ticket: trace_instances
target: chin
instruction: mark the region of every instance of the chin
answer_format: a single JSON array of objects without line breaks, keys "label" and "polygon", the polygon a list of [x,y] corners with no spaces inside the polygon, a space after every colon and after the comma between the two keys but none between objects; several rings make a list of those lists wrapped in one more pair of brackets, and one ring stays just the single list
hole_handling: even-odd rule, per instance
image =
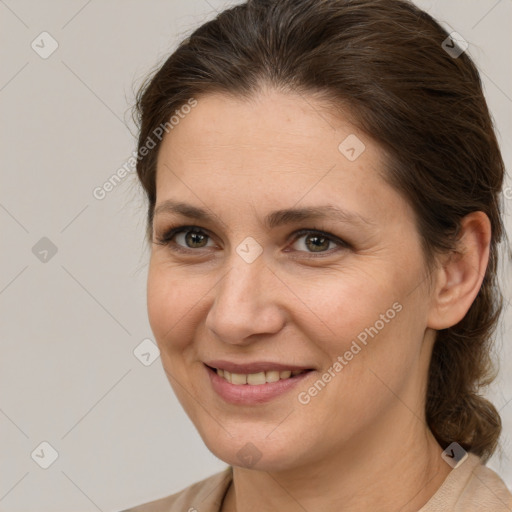
[{"label": "chin", "polygon": [[221,428],[222,433],[216,432],[203,433],[199,432],[206,446],[215,456],[231,466],[235,466],[262,471],[278,472],[291,469],[297,465],[300,455],[297,450],[298,445],[304,448],[299,439],[295,440],[290,435],[285,443],[282,439],[275,439],[266,432],[262,432],[261,427],[255,426],[252,433],[245,427],[239,428],[237,432],[227,428],[230,434]]}]

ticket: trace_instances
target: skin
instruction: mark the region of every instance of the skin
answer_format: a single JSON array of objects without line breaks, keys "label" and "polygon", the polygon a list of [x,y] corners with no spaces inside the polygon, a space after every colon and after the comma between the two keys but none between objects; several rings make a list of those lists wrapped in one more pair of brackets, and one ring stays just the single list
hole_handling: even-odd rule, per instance
[{"label": "skin", "polygon": [[[441,458],[442,450],[425,424],[424,405],[428,367],[436,330],[452,326],[464,316],[478,292],[487,265],[490,228],[488,217],[477,211],[464,219],[461,242],[463,254],[445,254],[432,274],[427,271],[411,206],[381,178],[384,150],[340,115],[330,115],[318,99],[264,89],[250,101],[213,93],[199,98],[197,106],[163,139],[157,166],[157,207],[169,198],[211,210],[216,220],[211,223],[160,212],[154,219],[154,241],[173,225],[198,226],[207,235],[203,242],[187,240],[184,232],[174,237],[174,244],[189,250],[186,254],[172,250],[173,245],[152,244],[147,293],[149,320],[161,353],[162,364],[175,393],[210,451],[234,468],[234,481],[224,501],[223,512],[315,510],[332,511],[417,511],[435,493],[451,469]],[[202,361],[224,359],[240,362],[267,360],[316,368],[297,388],[269,402],[250,406],[226,404],[214,391]],[[261,221],[268,212],[283,208],[324,205],[328,203],[365,217],[368,222],[307,221],[266,229]],[[349,347],[358,334],[374,324],[396,302],[403,307],[306,406],[297,401],[299,392],[308,390]],[[349,243],[349,248],[325,242],[314,252],[314,233],[294,238],[293,233],[304,228],[322,230]],[[355,134],[367,147],[355,161],[349,161],[337,148],[349,134]],[[258,241],[264,252],[252,263],[247,263],[235,250],[248,235]],[[262,455],[255,464],[246,463],[236,455],[250,441]]]}]

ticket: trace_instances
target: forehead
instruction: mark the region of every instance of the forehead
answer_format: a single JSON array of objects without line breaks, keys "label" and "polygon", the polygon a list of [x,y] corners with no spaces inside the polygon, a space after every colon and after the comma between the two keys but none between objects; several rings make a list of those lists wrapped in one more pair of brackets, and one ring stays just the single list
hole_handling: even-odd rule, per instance
[{"label": "forehead", "polygon": [[[389,205],[398,201],[397,193],[384,181],[381,175],[386,156],[380,147],[351,123],[349,119],[329,111],[327,105],[312,97],[274,91],[267,91],[249,100],[220,94],[205,95],[197,99],[197,104],[164,138],[159,152],[157,170],[157,206],[167,199],[184,200],[198,206],[207,204],[238,209],[241,214],[245,206],[263,204],[273,204],[271,209],[288,208],[294,205],[307,206],[329,203],[348,209],[367,217],[362,210],[384,218],[389,212]],[[347,157],[347,144],[355,149]]]},{"label": "forehead", "polygon": [[326,134],[334,138],[337,132],[354,131],[348,120],[333,116],[333,108],[329,109],[326,104],[313,97],[292,93],[284,93],[273,90],[265,90],[248,99],[219,93],[204,95],[197,99],[197,104],[164,139],[164,145],[178,146],[186,151],[198,146],[211,148],[216,150],[229,145],[248,151],[255,151],[292,148],[303,153],[314,149],[314,141],[325,140]]},{"label": "forehead", "polygon": [[[289,175],[290,179],[296,179],[298,175],[321,176],[334,166],[343,166],[354,172],[361,174],[370,167],[382,168],[383,153],[345,117],[333,113],[333,109],[315,97],[292,93],[284,93],[273,90],[265,90],[248,99],[215,93],[198,97],[196,107],[183,117],[164,138],[160,149],[157,168],[160,174],[165,174],[165,165],[176,171],[187,170],[189,175],[193,173],[203,174],[205,178],[214,174],[219,178],[228,174],[233,177],[240,174],[248,178],[255,173],[261,180],[265,175],[276,180],[278,175]],[[356,143],[355,150],[359,153],[364,148],[364,166],[356,160],[349,161],[339,147],[347,139]]]}]

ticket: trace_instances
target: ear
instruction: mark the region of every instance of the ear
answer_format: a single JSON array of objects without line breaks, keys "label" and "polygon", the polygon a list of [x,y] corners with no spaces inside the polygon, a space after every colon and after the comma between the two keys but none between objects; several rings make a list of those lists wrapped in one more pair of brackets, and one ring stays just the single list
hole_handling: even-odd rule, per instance
[{"label": "ear", "polygon": [[478,211],[467,215],[461,221],[460,241],[456,250],[442,257],[440,264],[434,273],[435,278],[427,326],[437,330],[448,328],[456,324],[463,319],[479,292],[486,270],[489,258],[491,234],[491,222],[485,213]]}]

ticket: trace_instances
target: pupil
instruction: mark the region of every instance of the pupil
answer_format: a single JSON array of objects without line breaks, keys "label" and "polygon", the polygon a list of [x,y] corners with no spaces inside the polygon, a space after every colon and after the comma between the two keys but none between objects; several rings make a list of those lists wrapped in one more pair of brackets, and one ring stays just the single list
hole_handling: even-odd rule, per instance
[{"label": "pupil", "polygon": [[196,243],[200,243],[201,240],[199,239],[204,238],[200,233],[190,232],[188,236],[189,236],[189,240],[193,241],[192,242],[192,244]]},{"label": "pupil", "polygon": [[[318,242],[319,240],[324,242],[328,240],[324,237],[320,237],[316,235],[315,236],[311,236],[310,235],[309,240],[315,240]],[[320,247],[321,248],[322,248],[321,246],[314,242],[312,247],[316,250],[317,249]],[[321,251],[317,251],[315,252],[319,252]]]}]

